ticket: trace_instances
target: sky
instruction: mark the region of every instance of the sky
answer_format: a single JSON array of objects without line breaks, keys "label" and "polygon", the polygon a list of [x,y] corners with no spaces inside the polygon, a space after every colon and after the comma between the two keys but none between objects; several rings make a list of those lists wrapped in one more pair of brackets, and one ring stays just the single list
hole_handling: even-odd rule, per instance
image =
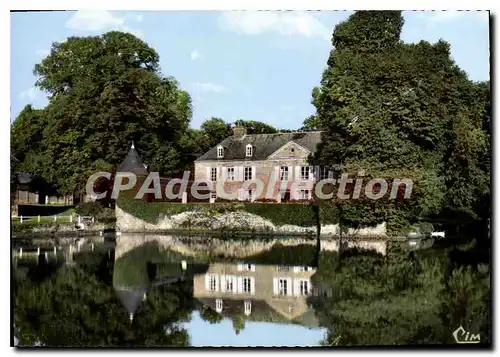
[{"label": "sky", "polygon": [[[224,12],[214,11],[97,11],[11,13],[11,122],[28,103],[40,109],[47,104],[46,94],[35,88],[34,66],[47,56],[53,42],[61,42],[71,36],[94,36],[113,30],[130,32],[141,38],[159,53],[162,74],[175,77],[182,88],[190,93],[193,105],[192,127],[198,128],[203,121],[212,117],[219,117],[230,123],[240,118],[265,122],[281,129],[298,129],[306,117],[315,113],[311,100],[312,89],[319,84],[331,48],[331,35],[336,24],[347,19],[351,11]],[[405,22],[401,38],[406,42],[417,42],[421,40],[437,42],[440,38],[450,42],[452,56],[458,65],[475,81],[489,80],[489,25],[487,12],[468,11],[403,11]]]},{"label": "sky", "polygon": [[228,346],[241,347],[250,346],[265,347],[282,346],[293,347],[300,346],[304,347],[309,346],[319,346],[319,342],[324,340],[326,330],[322,328],[310,328],[300,325],[245,321],[245,328],[241,330],[238,335],[235,333],[232,320],[225,318],[219,323],[215,324],[211,324],[200,317],[198,312],[194,312],[191,317],[191,321],[183,326],[188,330],[190,338],[190,344],[195,347],[212,346]]}]

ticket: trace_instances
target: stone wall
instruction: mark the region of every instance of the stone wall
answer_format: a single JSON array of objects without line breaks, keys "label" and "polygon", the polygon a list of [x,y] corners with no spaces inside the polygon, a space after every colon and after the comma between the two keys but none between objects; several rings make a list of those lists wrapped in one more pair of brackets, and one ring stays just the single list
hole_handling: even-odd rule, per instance
[{"label": "stone wall", "polygon": [[[174,251],[187,256],[195,257],[200,254],[209,254],[215,256],[221,256],[237,258],[244,258],[248,256],[271,250],[276,244],[287,246],[307,245],[316,246],[316,240],[299,237],[295,238],[281,239],[277,238],[273,239],[259,240],[255,239],[249,240],[227,240],[210,237],[194,237],[152,234],[124,234],[116,238],[115,259],[147,243],[157,243],[161,249]],[[386,240],[348,240],[342,242],[342,250],[356,248],[367,250],[372,250],[384,255],[386,254],[387,246]],[[324,238],[320,240],[320,246],[322,251],[339,251],[339,239]]]},{"label": "stone wall", "polygon": [[[283,234],[292,233],[316,234],[316,227],[303,227],[292,225],[276,225],[264,218],[244,211],[229,212],[215,216],[209,216],[202,212],[197,212],[191,211],[169,216],[160,216],[156,223],[150,223],[136,217],[129,213],[124,211],[117,205],[115,210],[116,216],[116,231],[127,233],[134,232],[163,232],[171,230],[186,229],[200,229],[210,231],[264,232],[269,233]],[[386,224],[383,223],[376,226],[357,229],[350,228],[346,233],[347,236],[366,237],[386,237]],[[339,224],[321,225],[321,236],[335,236],[340,234]]]}]

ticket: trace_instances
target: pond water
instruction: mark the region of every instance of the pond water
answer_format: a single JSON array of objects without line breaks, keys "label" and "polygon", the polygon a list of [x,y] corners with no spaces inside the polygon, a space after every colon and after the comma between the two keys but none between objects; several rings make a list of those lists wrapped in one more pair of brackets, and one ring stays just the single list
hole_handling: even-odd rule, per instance
[{"label": "pond water", "polygon": [[406,242],[378,241],[350,242],[303,240],[295,238],[233,240],[134,234],[121,236],[112,242],[100,237],[56,239],[16,240],[12,260],[14,332],[17,346],[114,347],[260,346],[353,346],[455,344],[482,347],[490,344],[490,278],[488,257],[478,242],[460,246],[439,243],[411,245]]}]

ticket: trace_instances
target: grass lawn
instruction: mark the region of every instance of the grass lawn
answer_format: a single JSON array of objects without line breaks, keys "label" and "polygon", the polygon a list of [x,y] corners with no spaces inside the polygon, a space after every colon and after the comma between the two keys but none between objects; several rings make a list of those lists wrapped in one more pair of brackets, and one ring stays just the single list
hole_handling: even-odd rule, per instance
[{"label": "grass lawn", "polygon": [[[57,221],[55,222],[54,220],[54,216],[40,216],[40,221],[39,223],[37,217],[29,218],[27,219],[23,217],[23,221],[22,224],[19,217],[12,217],[12,224],[17,225],[34,224],[49,223],[70,223],[70,217],[68,216],[57,216]],[[77,217],[73,217],[73,222],[77,222]]]},{"label": "grass lawn", "polygon": [[73,222],[77,223],[78,219],[74,207],[60,213],[56,214],[57,219],[58,220],[54,221],[54,215],[46,216],[40,216],[40,222],[38,222],[38,218],[34,216],[29,216],[30,218],[23,217],[23,223],[20,222],[20,217],[12,217],[11,220],[14,225],[21,224],[23,225],[26,224],[53,223],[55,222],[60,223],[70,223],[70,215],[73,215],[72,223]]}]

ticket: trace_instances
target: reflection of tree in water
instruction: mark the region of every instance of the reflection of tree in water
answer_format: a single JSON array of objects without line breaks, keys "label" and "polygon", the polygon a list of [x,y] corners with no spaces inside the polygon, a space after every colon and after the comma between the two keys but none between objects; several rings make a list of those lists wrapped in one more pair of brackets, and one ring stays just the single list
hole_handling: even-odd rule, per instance
[{"label": "reflection of tree in water", "polygon": [[235,334],[239,335],[240,331],[244,329],[245,327],[245,318],[241,314],[237,314],[232,318],[233,328],[235,332]]},{"label": "reflection of tree in water", "polygon": [[220,323],[223,319],[222,315],[210,307],[208,306],[202,306],[200,309],[200,317],[205,321],[207,321],[212,324]]},{"label": "reflection of tree in water", "polygon": [[321,324],[329,329],[323,345],[401,345],[431,343],[455,343],[452,333],[461,323],[466,330],[481,334],[482,343],[489,341],[489,277],[484,266],[483,271],[470,269],[454,270],[453,279],[446,279],[444,272],[448,264],[447,255],[448,250],[427,250],[410,252],[397,248],[389,250],[387,257],[364,251],[346,251],[340,256],[332,252],[322,252],[319,259],[319,266],[312,284],[322,288],[323,297],[311,300]]},{"label": "reflection of tree in water", "polygon": [[102,254],[99,261],[94,260],[71,268],[61,267],[51,276],[38,283],[27,278],[16,278],[14,283],[16,292],[14,299],[14,323],[19,329],[20,345],[32,345],[36,340],[47,346],[72,346],[76,347],[97,346],[188,346],[189,337],[186,331],[179,326],[179,321],[187,321],[193,308],[191,285],[180,282],[176,284],[164,286],[156,286],[148,291],[147,298],[137,309],[133,323],[130,322],[122,304],[115,295],[111,282],[113,263],[106,254]]}]

